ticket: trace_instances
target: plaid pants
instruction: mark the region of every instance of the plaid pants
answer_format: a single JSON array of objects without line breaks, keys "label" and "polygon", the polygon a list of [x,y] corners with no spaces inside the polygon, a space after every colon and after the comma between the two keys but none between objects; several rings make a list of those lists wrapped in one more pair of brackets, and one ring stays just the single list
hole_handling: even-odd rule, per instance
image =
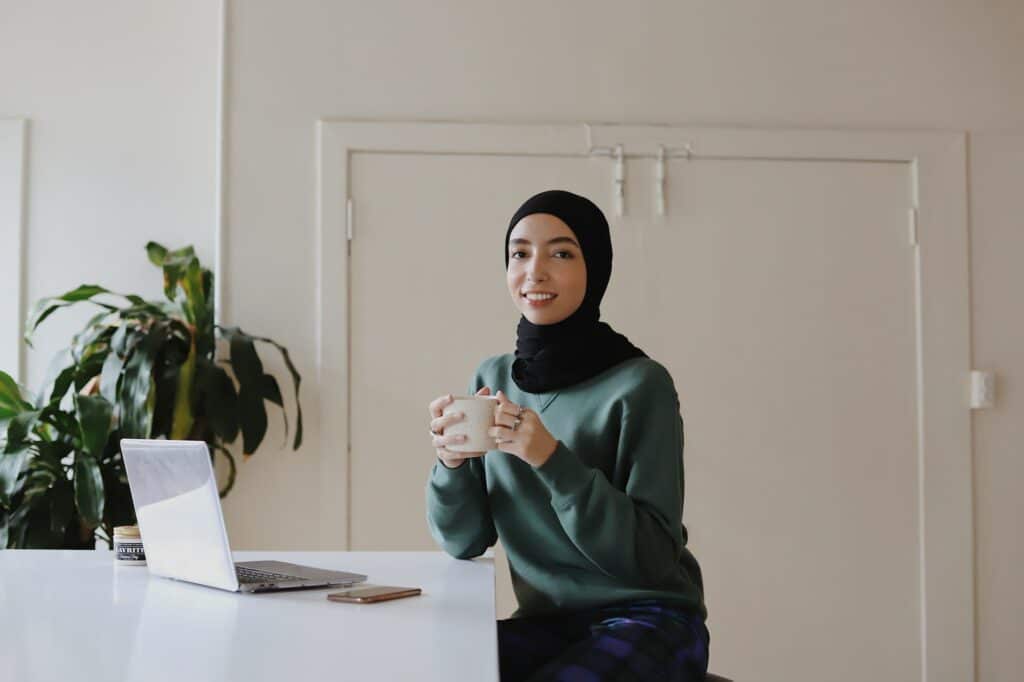
[{"label": "plaid pants", "polygon": [[501,682],[542,681],[576,682],[619,681],[699,682],[704,680],[708,664],[709,632],[700,617],[653,601],[643,601],[568,613],[502,620],[497,621]]}]

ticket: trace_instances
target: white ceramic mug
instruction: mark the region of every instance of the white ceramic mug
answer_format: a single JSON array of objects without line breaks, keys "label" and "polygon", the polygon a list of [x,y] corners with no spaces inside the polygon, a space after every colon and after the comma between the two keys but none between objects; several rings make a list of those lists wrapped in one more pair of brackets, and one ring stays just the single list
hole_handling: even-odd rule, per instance
[{"label": "white ceramic mug", "polygon": [[495,418],[498,401],[497,396],[453,396],[453,401],[443,408],[443,416],[455,412],[464,413],[464,418],[445,427],[444,435],[465,434],[468,439],[460,443],[452,443],[446,446],[447,450],[455,452],[485,452],[495,448],[494,438],[488,435],[488,430],[495,425]]}]

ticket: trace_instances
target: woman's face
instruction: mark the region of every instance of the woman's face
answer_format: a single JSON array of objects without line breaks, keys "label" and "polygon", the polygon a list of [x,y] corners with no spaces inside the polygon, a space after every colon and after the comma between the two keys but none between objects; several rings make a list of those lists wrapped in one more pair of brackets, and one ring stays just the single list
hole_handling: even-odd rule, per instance
[{"label": "woman's face", "polygon": [[549,214],[538,213],[526,216],[514,226],[509,239],[509,263],[507,273],[507,286],[515,304],[528,321],[536,325],[550,325],[566,319],[579,308],[586,294],[586,267],[580,246],[572,230],[561,219]]}]

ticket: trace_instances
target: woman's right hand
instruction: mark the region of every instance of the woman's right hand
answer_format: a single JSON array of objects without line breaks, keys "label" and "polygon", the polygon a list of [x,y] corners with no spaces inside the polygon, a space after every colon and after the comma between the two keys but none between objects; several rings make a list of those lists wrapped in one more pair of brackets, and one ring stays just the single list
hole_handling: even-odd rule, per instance
[{"label": "woman's right hand", "polygon": [[[458,413],[443,415],[443,408],[454,401],[452,395],[448,394],[437,398],[429,404],[429,411],[431,416],[430,429],[433,433],[432,442],[437,455],[448,468],[456,468],[462,465],[465,459],[484,456],[485,452],[455,452],[448,450],[446,446],[459,443],[465,441],[466,436],[462,434],[445,435],[444,431],[447,426],[464,418],[464,414]],[[477,391],[475,395],[490,395],[490,390],[487,386]]]}]

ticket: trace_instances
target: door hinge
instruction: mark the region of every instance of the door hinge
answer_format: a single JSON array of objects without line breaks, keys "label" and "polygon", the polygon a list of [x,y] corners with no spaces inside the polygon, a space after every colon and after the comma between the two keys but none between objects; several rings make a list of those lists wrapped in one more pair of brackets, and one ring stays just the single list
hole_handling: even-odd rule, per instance
[{"label": "door hinge", "polygon": [[970,375],[970,407],[973,409],[981,409],[994,407],[995,402],[995,384],[996,380],[994,371],[971,370]]},{"label": "door hinge", "polygon": [[620,217],[625,215],[625,156],[623,146],[620,144],[615,146],[613,156],[615,161],[613,178],[614,194],[614,199],[616,215]]},{"label": "door hinge", "polygon": [[626,180],[625,161],[625,151],[623,145],[619,144],[611,147],[597,147],[589,146],[588,155],[592,157],[609,157],[613,159],[612,190],[616,216],[620,217],[625,214],[625,184]]},{"label": "door hinge", "polygon": [[346,203],[346,222],[347,240],[351,241],[353,237],[353,202],[351,198],[347,198]]}]

